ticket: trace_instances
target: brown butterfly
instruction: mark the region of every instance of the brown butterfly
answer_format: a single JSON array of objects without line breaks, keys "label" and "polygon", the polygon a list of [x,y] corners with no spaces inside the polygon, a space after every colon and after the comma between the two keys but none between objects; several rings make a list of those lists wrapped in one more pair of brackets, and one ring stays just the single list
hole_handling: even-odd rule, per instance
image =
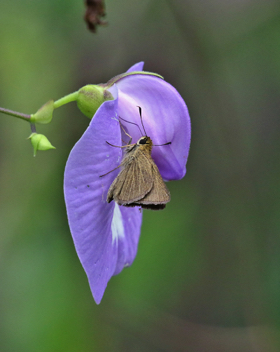
[{"label": "brown butterfly", "polygon": [[[109,188],[107,196],[107,202],[110,203],[113,199],[117,204],[129,207],[139,206],[143,208],[157,210],[164,209],[166,205],[170,200],[170,193],[166,186],[156,165],[151,156],[151,153],[153,145],[151,138],[147,136],[142,119],[141,109],[139,106],[139,111],[142,125],[145,133],[135,144],[130,144],[132,138],[125,132],[131,139],[128,145],[119,148],[125,148],[125,155],[121,163],[118,167],[122,167],[122,169]],[[162,145],[172,144],[169,142]],[[111,144],[107,142],[111,146],[118,147]],[[125,120],[123,121],[130,122]]]}]

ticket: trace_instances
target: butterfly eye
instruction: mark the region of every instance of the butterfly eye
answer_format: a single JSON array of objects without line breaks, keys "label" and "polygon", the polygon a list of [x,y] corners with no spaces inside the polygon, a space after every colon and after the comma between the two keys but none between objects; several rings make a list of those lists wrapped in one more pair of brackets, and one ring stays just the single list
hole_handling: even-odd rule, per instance
[{"label": "butterfly eye", "polygon": [[141,139],[139,140],[139,144],[146,144],[147,141],[146,138]]}]

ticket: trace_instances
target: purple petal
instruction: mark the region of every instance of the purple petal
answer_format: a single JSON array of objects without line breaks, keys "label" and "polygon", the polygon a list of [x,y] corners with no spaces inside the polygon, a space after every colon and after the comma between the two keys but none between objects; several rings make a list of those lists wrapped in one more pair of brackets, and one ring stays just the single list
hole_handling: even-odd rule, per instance
[{"label": "purple petal", "polygon": [[[169,142],[173,144],[159,147],[157,146],[153,147],[152,156],[160,170],[162,177],[166,180],[172,180],[181,179],[186,174],[186,164],[190,146],[191,130],[190,119],[187,107],[184,101],[175,88],[162,79],[151,75],[134,74],[123,78],[116,82],[118,90],[119,102],[119,116],[129,121],[136,123],[142,128],[137,105],[142,108],[143,123],[148,136],[152,138],[153,144],[163,144]],[[133,125],[124,123],[129,133],[133,138],[132,142],[136,142],[141,136],[138,127]]]},{"label": "purple petal", "polygon": [[144,62],[143,61],[135,64],[126,71],[126,73],[131,72],[139,71],[143,71]]},{"label": "purple petal", "polygon": [[125,219],[124,224],[124,234],[134,234],[132,235],[118,238],[118,259],[114,275],[117,275],[123,268],[131,265],[135,258],[137,251],[138,243],[139,239],[142,220],[142,211],[140,214],[140,208],[138,207],[130,208],[119,206],[115,203],[115,206],[119,208],[121,213],[122,218]]},{"label": "purple petal", "polygon": [[105,142],[107,141],[115,145],[121,145],[121,136],[117,111],[118,100],[107,101],[102,104],[91,121],[89,126],[81,138],[73,148],[68,159],[65,170],[64,189],[67,212],[69,224],[78,256],[86,272],[94,299],[99,305],[108,282],[112,275],[119,273],[123,267],[132,264],[136,254],[141,225],[142,215],[137,208],[129,208],[119,207],[115,202],[107,203],[106,198],[109,187],[120,170],[118,169],[105,176],[100,176],[115,168],[120,164],[122,157],[121,149],[112,147]]}]

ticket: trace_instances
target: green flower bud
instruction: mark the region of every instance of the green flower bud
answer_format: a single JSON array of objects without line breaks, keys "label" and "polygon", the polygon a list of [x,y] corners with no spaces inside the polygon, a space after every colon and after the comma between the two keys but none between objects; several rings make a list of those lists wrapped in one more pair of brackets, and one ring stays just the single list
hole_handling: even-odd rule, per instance
[{"label": "green flower bud", "polygon": [[77,105],[81,112],[86,116],[90,118],[92,118],[97,110],[103,102],[109,100],[113,100],[113,97],[111,93],[104,87],[96,85],[88,85],[83,87],[78,91],[77,104]]},{"label": "green flower bud", "polygon": [[50,100],[39,109],[36,113],[31,115],[30,122],[33,123],[37,123],[46,124],[51,122],[53,115],[54,105],[54,101],[52,100]]},{"label": "green flower bud", "polygon": [[29,137],[28,139],[30,139],[34,149],[34,156],[36,156],[37,150],[44,150],[55,149],[55,147],[51,145],[51,144],[47,138],[43,135],[42,134],[32,133]]}]

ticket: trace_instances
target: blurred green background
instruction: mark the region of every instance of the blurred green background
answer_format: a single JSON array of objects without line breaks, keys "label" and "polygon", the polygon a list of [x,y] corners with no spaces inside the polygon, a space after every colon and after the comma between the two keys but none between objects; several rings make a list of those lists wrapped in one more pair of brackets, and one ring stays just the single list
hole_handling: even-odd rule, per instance
[{"label": "blurred green background", "polygon": [[0,106],[25,113],[33,113],[49,99],[57,99],[86,85],[104,82],[143,59],[146,70],[159,73],[179,91],[188,105],[192,121],[192,141],[187,174],[183,180],[169,183],[173,201],[161,212],[145,211],[138,253],[134,264],[110,281],[101,304],[97,306],[92,297],[85,274],[75,252],[68,226],[63,196],[63,172],[69,152],[86,128],[89,122],[72,103],[55,111],[51,125],[38,126],[37,131],[46,135],[57,149],[33,156],[30,142],[26,140],[30,133],[29,125],[23,121],[1,114],[0,119],[0,352],[67,351],[101,352],[105,351],[276,352],[280,350],[280,33],[280,6],[277,0],[235,0],[106,1],[108,26],[99,28],[97,34],[89,33],[83,20],[85,8],[82,0],[13,0],[0,0]]}]

